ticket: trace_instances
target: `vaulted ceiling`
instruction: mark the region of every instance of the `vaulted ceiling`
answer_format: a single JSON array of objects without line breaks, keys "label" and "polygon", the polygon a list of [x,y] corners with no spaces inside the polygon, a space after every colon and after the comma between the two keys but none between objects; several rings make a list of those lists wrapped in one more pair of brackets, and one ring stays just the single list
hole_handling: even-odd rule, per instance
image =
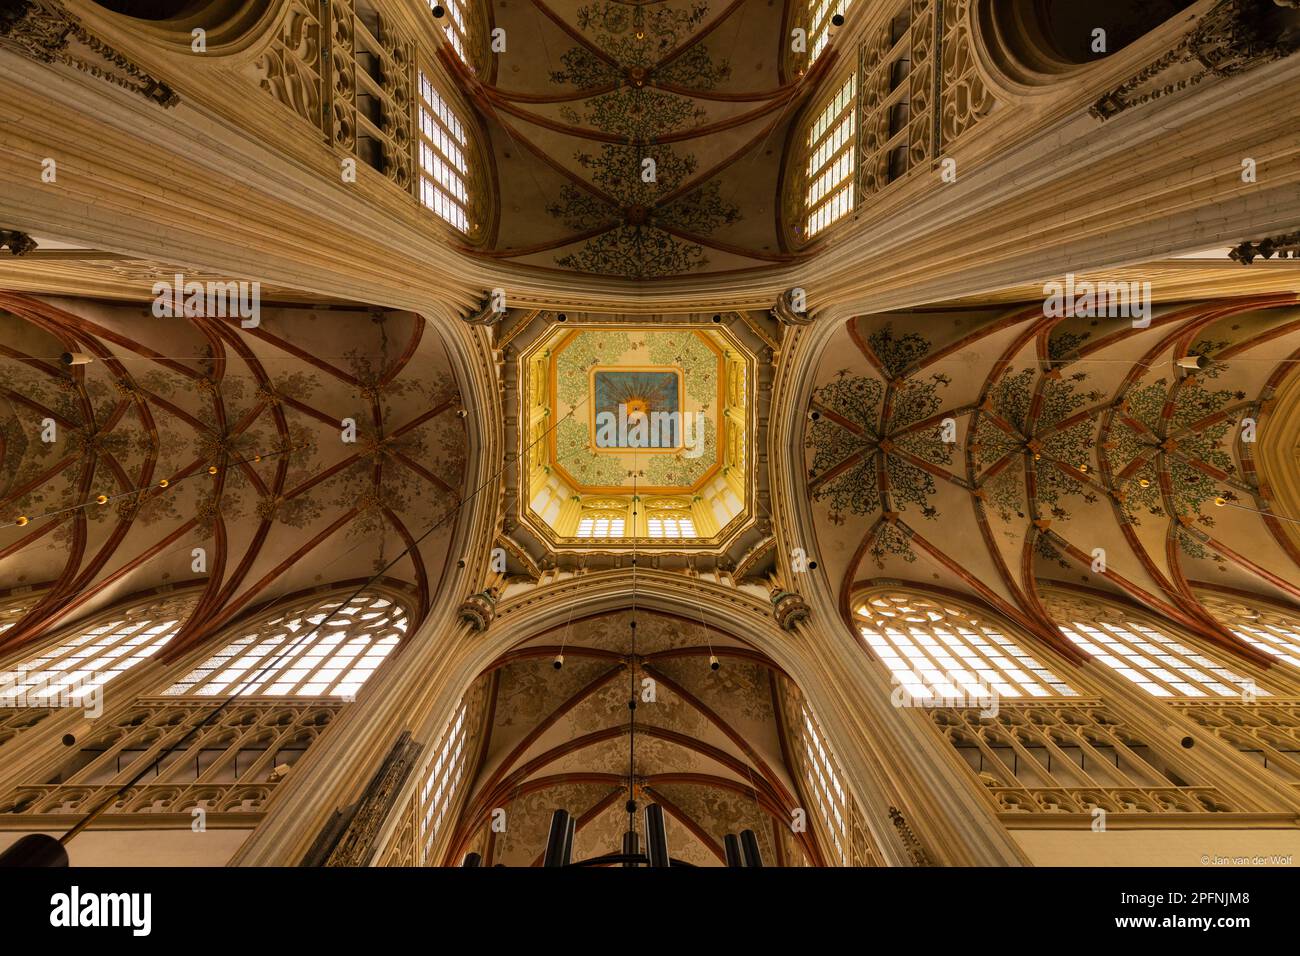
[{"label": "vaulted ceiling", "polygon": [[506,0],[493,6],[495,25],[505,31],[507,50],[495,55],[492,75],[477,77],[458,65],[467,91],[487,120],[500,190],[500,225],[491,255],[545,268],[642,279],[750,268],[790,260],[778,238],[776,202],[786,131],[814,77],[786,76],[783,63],[786,5],[763,0]]},{"label": "vaulted ceiling", "polygon": [[[242,329],[238,319],[154,317],[148,304],[121,305],[0,293],[0,353],[6,368],[0,394],[0,573],[7,590],[35,588],[41,600],[3,636],[8,650],[128,595],[170,585],[201,584],[203,597],[168,654],[182,651],[194,637],[297,591],[372,577],[424,532],[442,524],[384,576],[409,594],[417,620],[427,611],[443,571],[465,464],[466,444],[458,391],[443,345],[419,315],[356,308],[263,306],[258,328]],[[84,352],[93,361],[68,368],[59,361],[62,352]]]},{"label": "vaulted ceiling", "polygon": [[[485,679],[490,681],[487,741],[451,848],[454,861],[471,848],[482,854],[485,865],[539,865],[553,809],[566,808],[577,821],[573,857],[576,861],[619,851],[628,825],[629,695],[637,694],[634,778],[638,806],[654,801],[665,809],[671,856],[697,866],[722,865],[724,835],[753,828],[768,865],[806,865],[822,856],[812,832],[791,832],[794,808],[802,805],[786,755],[788,748],[782,702],[784,676],[770,660],[746,645],[693,622],[646,612],[637,613],[635,672],[629,675],[631,612],[582,619],[523,643],[495,662]],[[642,814],[638,811],[634,824],[645,847]],[[491,827],[497,809],[504,810],[503,826]],[[717,654],[722,667],[710,670],[709,654]],[[555,670],[552,660],[563,651],[564,668]]]},{"label": "vaulted ceiling", "polygon": [[[1265,434],[1274,396],[1300,359],[1300,308],[1295,293],[1157,307],[1149,328],[1134,328],[1128,319],[1044,319],[1042,304],[1008,310],[921,311],[859,317],[847,323],[824,353],[809,408],[806,459],[821,556],[847,603],[855,583],[880,577],[957,588],[1000,609],[1029,628],[1047,633],[1036,584],[1044,580],[1074,582],[1155,608],[1186,626],[1231,641],[1211,620],[1192,593],[1197,582],[1244,590],[1291,604],[1299,597],[1300,556],[1255,468],[1260,446],[1246,437],[1248,420],[1256,422],[1255,439]],[[1178,368],[1174,360],[1191,355],[1208,359],[1202,371]]]}]

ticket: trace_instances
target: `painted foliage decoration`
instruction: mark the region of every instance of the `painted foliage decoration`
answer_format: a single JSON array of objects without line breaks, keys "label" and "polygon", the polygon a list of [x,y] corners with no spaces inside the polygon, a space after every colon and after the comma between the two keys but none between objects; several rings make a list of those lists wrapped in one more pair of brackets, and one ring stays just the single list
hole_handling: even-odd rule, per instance
[{"label": "painted foliage decoration", "polygon": [[[1034,367],[1004,374],[989,393],[990,410],[981,411],[972,446],[976,463],[990,476],[981,484],[991,513],[1004,522],[1027,518],[1024,465],[1031,468],[1039,511],[1058,521],[1071,517],[1066,500],[1075,495],[1089,504],[1098,501],[1097,491],[1082,478],[1081,465],[1092,469],[1091,454],[1097,408],[1082,418],[1077,413],[1105,397],[1098,390],[1080,391],[1089,374],[1079,371],[1063,377],[1053,372],[1041,377]],[[1035,410],[1034,397],[1041,398]]]},{"label": "painted foliage decoration", "polygon": [[[703,866],[722,863],[722,845],[713,835],[753,828],[767,858],[775,861],[774,833],[789,832],[786,785],[753,756],[770,748],[781,754],[780,734],[798,730],[783,724],[779,679],[771,663],[718,632],[645,610],[637,613],[636,677],[656,680],[656,701],[638,710],[635,745],[637,800],[657,800],[672,808],[672,856]],[[567,807],[581,821],[574,834],[574,858],[591,858],[620,846],[627,822],[625,806],[629,756],[626,671],[608,656],[627,653],[630,614],[620,611],[576,620],[564,628],[567,654],[563,669],[554,670],[545,648],[559,633],[542,634],[516,649],[491,671],[495,686],[489,702],[486,749],[491,753],[510,751],[514,742],[549,728],[539,748],[509,755],[498,772],[483,777],[461,826],[465,840],[490,828],[490,808],[506,807],[509,825],[494,837],[484,864],[529,865],[535,863],[556,806]],[[822,839],[810,826],[782,849],[785,864],[809,860]],[[713,652],[723,660],[718,672],[700,665]],[[735,787],[737,773],[746,786]]]},{"label": "painted foliage decoration", "polygon": [[[693,487],[717,462],[717,427],[714,421],[720,378],[720,357],[695,330],[641,331],[635,336],[613,329],[582,329],[557,346],[554,361],[557,402],[553,412],[559,419],[554,432],[554,461],[578,484],[587,488],[630,486],[633,465],[643,487]],[[697,426],[702,428],[703,450],[691,455],[688,449],[630,456],[617,446],[600,451],[593,426],[597,412],[617,413],[618,402],[643,404],[647,412],[672,410],[691,414]],[[639,383],[649,385],[671,378],[682,383],[657,399],[657,389],[633,388]],[[691,440],[683,423],[674,434],[680,443]]]},{"label": "painted foliage decoration", "polygon": [[[987,329],[935,345],[908,316],[851,319],[837,351],[830,350],[812,395],[804,434],[809,495],[825,521],[844,530],[832,533],[846,554],[886,570],[890,554],[909,561],[939,542],[920,518],[943,517],[950,528],[971,517],[970,532],[997,541],[1005,568],[1032,556],[1038,573],[1086,573],[1099,543],[1112,551],[1121,537],[1155,566],[1179,565],[1187,575],[1227,574],[1250,540],[1240,529],[1244,514],[1269,514],[1268,489],[1257,473],[1256,452],[1242,427],[1247,420],[1268,422],[1272,398],[1289,363],[1268,356],[1237,358],[1245,344],[1241,329],[1288,329],[1288,313],[1281,310],[1180,338],[1176,328],[1135,342],[1125,335],[1099,338],[1093,321],[1076,321],[1047,335],[1026,325],[1020,337],[980,350],[980,338],[1012,334],[1011,326],[989,319]],[[1203,368],[1173,364],[1167,350],[1209,359]],[[955,488],[970,492],[969,510],[954,507]],[[840,357],[856,348],[866,360],[855,364]],[[966,429],[944,436],[943,427],[965,421]]]},{"label": "painted foliage decoration", "polygon": [[[1248,401],[1245,391],[1206,386],[1226,370],[1225,364],[1213,362],[1205,369],[1181,379],[1162,378],[1134,387],[1126,394],[1108,436],[1113,472],[1126,480],[1122,505],[1126,521],[1138,526],[1144,516],[1175,519],[1174,534],[1181,550],[1190,557],[1222,561],[1204,542],[1204,529],[1214,528],[1213,501],[1219,496],[1230,502],[1238,500],[1238,493],[1226,485],[1242,481],[1231,446],[1240,416],[1257,416],[1257,402]],[[1191,353],[1209,355],[1227,343],[1201,341],[1191,348]]]},{"label": "painted foliage decoration", "polygon": [[[12,311],[0,310],[0,327],[18,360],[9,363],[0,411],[7,488],[0,497],[0,520],[25,528],[8,551],[11,572],[38,580],[93,581],[145,554],[157,562],[160,581],[204,572],[190,562],[201,559],[217,584],[274,593],[383,566],[392,558],[394,537],[431,526],[456,506],[466,455],[465,427],[455,413],[458,391],[439,344],[411,314],[266,306],[257,335],[195,316],[160,324],[129,306],[94,306],[73,314],[38,299],[11,295]],[[52,331],[72,328],[96,360],[69,370],[36,358],[58,348]],[[272,562],[262,584],[245,579],[260,555],[306,553],[328,541],[336,555],[326,560]],[[371,333],[338,355],[322,345],[343,328]],[[437,573],[433,560],[409,572],[419,584]],[[55,590],[41,613],[52,613],[65,598]],[[58,425],[51,441],[41,440],[42,421]],[[312,342],[314,355],[297,348],[294,341]]]},{"label": "painted foliage decoration", "polygon": [[[658,63],[685,42],[708,15],[709,5],[699,2],[685,8],[630,5],[604,0],[579,8],[578,25],[614,63],[577,44],[561,55],[562,69],[551,72],[551,83],[586,89],[617,83],[616,88],[587,99],[581,108],[565,106],[560,115],[570,124],[626,138],[628,143],[602,143],[595,152],[579,151],[574,158],[590,174],[594,190],[567,183],[547,212],[576,231],[608,230],[585,241],[578,250],[556,258],[559,266],[585,272],[639,278],[675,275],[704,267],[709,263],[701,245],[673,232],[703,235],[739,220],[739,209],[723,198],[715,180],[692,186],[690,180],[700,169],[696,157],[680,146],[655,144],[662,136],[702,125],[707,114],[689,97],[646,85],[649,78],[687,90],[708,91],[731,73],[727,62],[715,62],[705,45],[697,42],[659,68]],[[648,179],[648,161],[653,161],[653,179]]]},{"label": "painted foliage decoration", "polygon": [[[931,521],[940,514],[931,501],[937,489],[935,477],[916,462],[942,467],[952,464],[955,444],[943,442],[940,424],[924,424],[943,407],[942,392],[950,383],[942,374],[908,377],[909,370],[932,348],[929,341],[914,331],[897,336],[889,323],[869,335],[868,344],[890,381],[886,385],[873,375],[855,375],[843,368],[833,380],[813,391],[812,407],[820,416],[810,424],[805,441],[812,453],[809,474],[813,500],[829,504],[831,522],[841,525],[851,517],[913,512]],[[897,555],[908,561],[916,560],[906,532],[891,520],[877,523],[870,552],[881,567],[887,554]]]}]

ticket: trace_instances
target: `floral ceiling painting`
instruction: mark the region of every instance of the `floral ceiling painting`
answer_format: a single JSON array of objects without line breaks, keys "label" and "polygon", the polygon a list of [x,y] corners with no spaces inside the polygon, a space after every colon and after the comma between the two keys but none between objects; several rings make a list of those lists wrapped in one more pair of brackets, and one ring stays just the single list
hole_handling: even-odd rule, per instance
[{"label": "floral ceiling painting", "polygon": [[[635,763],[630,763],[627,697],[631,615],[622,612],[587,618],[524,642],[489,671],[491,708],[484,756],[457,825],[448,859],[458,859],[471,846],[483,855],[485,865],[538,866],[553,810],[563,807],[576,819],[574,859],[586,859],[617,851],[629,824],[626,808],[630,772],[639,807],[652,801],[664,808],[671,856],[697,866],[723,866],[725,834],[753,829],[765,859],[780,865],[807,865],[826,852],[812,832],[792,833],[788,817],[798,799],[794,772],[786,762],[790,731],[779,706],[781,673],[774,664],[740,641],[668,616],[643,612],[637,614],[636,687],[647,677],[655,682],[654,700],[641,702],[636,711]],[[489,825],[492,808],[504,808],[509,824],[502,833]],[[556,671],[551,660],[563,642],[565,666]],[[716,672],[706,665],[711,652],[723,661]],[[643,817],[638,811],[633,822],[644,841]]]},{"label": "floral ceiling painting", "polygon": [[1006,310],[923,311],[860,317],[849,321],[824,352],[805,431],[807,482],[823,558],[845,595],[866,580],[950,581],[1034,630],[1047,624],[1038,595],[1042,582],[1062,582],[1106,591],[1208,627],[1192,591],[1200,584],[1261,592],[1285,603],[1300,598],[1300,556],[1256,468],[1257,442],[1300,346],[1300,311],[1289,296],[1160,306],[1148,329],[1108,318],[1044,321],[1040,305]]},{"label": "floral ceiling painting", "polygon": [[502,189],[503,239],[493,253],[544,267],[636,279],[656,279],[700,272],[742,269],[788,259],[777,240],[771,197],[776,194],[784,132],[812,84],[784,74],[780,47],[783,7],[750,0],[722,5],[700,0],[664,0],[658,3],[531,1],[495,9],[495,22],[510,35],[536,36],[539,44],[511,44],[498,56],[492,80],[474,77],[475,101],[488,120]]},{"label": "floral ceiling painting", "polygon": [[[555,396],[549,412],[558,422],[548,440],[550,466],[559,469],[578,490],[610,493],[633,489],[666,491],[696,488],[719,468],[720,454],[716,422],[728,398],[723,394],[725,342],[709,331],[584,329],[563,334],[551,350],[545,372],[549,379],[547,393]],[[625,434],[608,447],[602,447],[602,413],[618,422],[620,404],[624,416],[642,414],[651,423],[660,420],[651,416],[676,414],[662,436],[647,433],[644,441],[658,441],[658,446],[630,447]]]},{"label": "floral ceiling painting", "polygon": [[[9,295],[0,296],[0,324],[7,375],[0,389],[0,452],[6,464],[0,495],[0,560],[6,579],[41,596],[2,636],[9,649],[61,622],[103,607],[151,582],[156,587],[202,586],[202,596],[175,645],[298,590],[366,579],[382,570],[389,584],[409,593],[417,618],[426,613],[441,576],[465,469],[466,443],[457,387],[444,348],[419,315],[350,308],[263,307],[259,326],[245,331],[236,320],[155,319],[146,307]],[[89,363],[66,367],[58,357],[66,351],[90,356]],[[402,562],[387,567],[415,538],[436,527]]]}]

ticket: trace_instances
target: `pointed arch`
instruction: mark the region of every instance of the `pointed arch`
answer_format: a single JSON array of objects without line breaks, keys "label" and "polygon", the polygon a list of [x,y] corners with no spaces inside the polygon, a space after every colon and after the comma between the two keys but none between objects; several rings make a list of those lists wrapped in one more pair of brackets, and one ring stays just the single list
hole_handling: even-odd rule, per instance
[{"label": "pointed arch", "polygon": [[230,640],[162,692],[164,696],[211,697],[334,697],[348,699],[360,691],[365,682],[396,648],[409,629],[410,613],[404,600],[382,590],[372,589],[353,595],[334,593],[297,600],[226,632]]}]

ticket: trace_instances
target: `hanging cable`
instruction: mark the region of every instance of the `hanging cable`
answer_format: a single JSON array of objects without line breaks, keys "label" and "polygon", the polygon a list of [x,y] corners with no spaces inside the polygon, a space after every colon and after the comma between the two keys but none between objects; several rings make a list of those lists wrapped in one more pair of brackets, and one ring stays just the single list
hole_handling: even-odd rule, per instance
[{"label": "hanging cable", "polygon": [[[199,468],[189,474],[172,479],[164,478],[147,487],[137,488],[111,495],[100,494],[89,501],[32,516],[22,515],[12,521],[15,526],[24,527],[34,521],[78,511],[93,506],[105,506],[113,501],[132,496],[141,496],[152,490],[162,490],[174,488],[183,481],[204,474],[214,476],[220,472],[220,467],[214,464],[205,469]],[[256,463],[291,453],[297,446],[290,446],[280,451],[255,455],[250,458],[240,459],[227,462],[227,468],[234,467],[245,464]]]},{"label": "hanging cable", "polygon": [[565,629],[562,634],[562,638],[560,650],[553,663],[553,666],[557,671],[563,667],[564,659],[564,653],[570,633],[575,606],[571,607]]},{"label": "hanging cable", "polygon": [[632,602],[630,629],[629,682],[629,761],[627,810],[629,819],[628,832],[635,833],[635,815],[636,809],[635,794],[636,682],[637,572],[637,517],[639,512],[638,485],[638,452],[634,447],[633,455],[632,538]]}]

